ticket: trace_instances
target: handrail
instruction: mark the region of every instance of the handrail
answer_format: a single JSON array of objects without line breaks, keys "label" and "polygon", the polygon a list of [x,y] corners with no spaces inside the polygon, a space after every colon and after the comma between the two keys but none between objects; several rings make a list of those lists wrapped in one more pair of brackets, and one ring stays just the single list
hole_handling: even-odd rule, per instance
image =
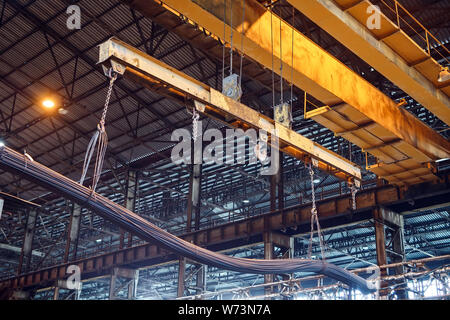
[{"label": "handrail", "polygon": [[[435,50],[448,64],[449,60],[440,52],[435,48],[437,47],[442,47],[450,56],[450,50],[446,48],[442,42],[440,41],[424,26],[400,3],[396,0],[390,0],[394,2],[394,7],[391,7],[386,1],[388,0],[379,0],[383,4],[396,15],[397,25],[398,28],[401,29],[400,20],[405,24],[419,36],[426,44],[427,52],[430,57],[431,55],[431,50]],[[412,26],[403,18],[399,12],[399,8],[411,18],[425,33],[425,37],[422,36],[420,31],[418,31]],[[434,48],[431,48],[430,41],[429,37],[436,42],[437,46]],[[415,42],[420,45],[418,42],[411,38]]]}]

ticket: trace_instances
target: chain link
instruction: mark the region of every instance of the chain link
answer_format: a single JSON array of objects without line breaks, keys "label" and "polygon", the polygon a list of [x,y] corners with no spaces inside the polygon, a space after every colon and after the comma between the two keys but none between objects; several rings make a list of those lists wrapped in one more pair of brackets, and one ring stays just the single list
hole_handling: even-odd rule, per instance
[{"label": "chain link", "polygon": [[193,121],[192,126],[193,133],[193,137],[192,137],[194,142],[196,142],[198,135],[198,121],[200,116],[198,112],[197,112],[195,108],[193,108],[193,112],[192,117]]},{"label": "chain link", "polygon": [[99,125],[101,130],[104,130],[104,128],[106,117],[107,112],[110,100],[112,94],[113,86],[114,83],[117,78],[117,73],[110,73],[110,81],[109,86],[106,97],[103,111]]},{"label": "chain link", "polygon": [[106,116],[110,100],[112,93],[114,83],[117,78],[118,74],[111,69],[109,69],[107,75],[110,79],[110,81],[105,101],[103,112],[99,123],[97,126],[97,131],[92,137],[88,145],[84,160],[82,174],[80,180],[80,184],[83,184],[86,175],[89,167],[90,162],[93,156],[95,149],[97,145],[97,153],[94,167],[94,171],[92,179],[92,191],[94,192],[100,177],[102,169],[107,146],[108,140],[107,134],[105,128],[105,124]]},{"label": "chain link", "polygon": [[312,248],[314,229],[314,220],[316,223],[318,236],[320,247],[322,258],[322,260],[325,260],[324,247],[323,243],[321,230],[318,217],[317,210],[315,193],[314,180],[314,172],[313,168],[311,164],[309,164],[308,169],[309,169],[311,188],[311,198],[312,202],[311,215],[311,226],[310,239],[308,249],[308,256],[311,260],[312,252]]},{"label": "chain link", "polygon": [[351,186],[352,202],[352,209],[355,210],[357,209],[356,200],[356,193],[358,192],[358,188],[353,184]]}]

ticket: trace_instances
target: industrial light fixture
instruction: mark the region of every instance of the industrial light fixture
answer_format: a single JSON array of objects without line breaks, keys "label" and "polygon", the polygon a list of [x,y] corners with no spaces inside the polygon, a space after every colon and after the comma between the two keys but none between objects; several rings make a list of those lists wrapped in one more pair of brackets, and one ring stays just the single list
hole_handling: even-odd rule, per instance
[{"label": "industrial light fixture", "polygon": [[0,140],[0,147],[4,147],[5,145],[5,143],[4,142]]},{"label": "industrial light fixture", "polygon": [[44,99],[42,103],[43,106],[48,109],[52,109],[55,105],[55,103],[52,99],[46,98],[48,99]]},{"label": "industrial light fixture", "polygon": [[439,76],[437,81],[443,83],[441,82],[446,82],[446,81],[450,80],[450,73],[448,67],[441,67],[441,72],[440,70]]},{"label": "industrial light fixture", "polygon": [[49,110],[53,110],[57,108],[57,112],[61,115],[66,115],[68,114],[68,110],[65,107],[65,103],[62,107],[60,102],[58,99],[54,99],[54,97],[50,96],[49,96],[42,100],[42,105],[45,109]]},{"label": "industrial light fixture", "polygon": [[321,180],[317,178],[312,181],[317,184],[317,182],[318,184]]},{"label": "industrial light fixture", "polygon": [[58,113],[62,115],[64,115],[68,114],[68,110],[64,108],[62,108],[62,107],[58,109]]},{"label": "industrial light fixture", "polygon": [[98,239],[96,239],[97,244],[98,243],[102,242],[102,239],[100,238]]},{"label": "industrial light fixture", "polygon": [[250,200],[249,199],[245,199],[244,198],[243,203],[247,203],[245,204],[250,203]]}]

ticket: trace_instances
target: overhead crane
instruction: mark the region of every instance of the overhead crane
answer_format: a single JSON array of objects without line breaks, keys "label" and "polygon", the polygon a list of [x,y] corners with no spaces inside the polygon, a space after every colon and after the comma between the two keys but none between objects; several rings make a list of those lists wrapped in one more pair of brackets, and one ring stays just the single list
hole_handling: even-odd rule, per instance
[{"label": "overhead crane", "polygon": [[[282,61],[284,73],[293,76],[289,81],[322,102],[324,106],[306,115],[377,157],[378,163],[367,168],[380,177],[398,185],[407,185],[436,180],[434,161],[450,157],[450,143],[440,135],[409,113],[363,78],[265,7],[253,0],[246,0],[243,7],[240,1],[233,2],[232,12],[233,18],[233,42],[241,44],[233,49],[243,51],[246,57],[279,74]],[[164,0],[166,1],[123,0],[123,2],[163,24],[167,22],[169,29],[184,35],[190,41],[201,41],[188,36],[189,26],[202,32],[209,38],[215,38],[230,44],[231,28],[228,14],[225,20],[223,16],[224,8],[224,1],[191,0]],[[186,27],[175,28],[171,14],[185,22]],[[280,44],[284,53],[280,56]]]},{"label": "overhead crane", "polygon": [[[433,58],[432,53],[446,64],[450,64],[446,57],[450,55],[450,51],[421,24],[396,0],[385,0],[378,4],[396,16],[396,21],[393,21],[382,12],[375,12],[372,1],[350,0],[311,0],[307,1],[297,0],[287,0],[290,4],[304,14],[316,24],[352,51],[444,122],[450,126],[450,81],[438,82],[439,76],[442,66]],[[378,14],[379,22],[377,26],[368,25],[367,23],[374,14]],[[419,42],[414,41],[405,31],[413,31]],[[413,27],[404,18],[414,21]],[[442,50],[445,55],[437,51]]]},{"label": "overhead crane", "polygon": [[311,162],[320,169],[329,173],[352,184],[360,185],[361,175],[360,168],[348,160],[323,147],[268,117],[204,84],[137,49],[113,37],[99,46],[99,63],[111,68],[126,77],[136,81],[148,88],[191,108],[198,108],[201,113],[220,121],[232,127],[246,130],[250,128],[266,131],[270,135],[275,135],[279,138],[278,145],[273,144],[274,139],[270,139],[270,144],[283,152],[305,162]]}]

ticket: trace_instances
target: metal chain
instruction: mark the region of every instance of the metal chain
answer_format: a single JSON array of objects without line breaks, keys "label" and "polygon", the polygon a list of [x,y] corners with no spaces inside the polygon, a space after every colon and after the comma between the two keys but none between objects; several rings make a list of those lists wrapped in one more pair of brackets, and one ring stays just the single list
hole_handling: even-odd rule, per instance
[{"label": "metal chain", "polygon": [[103,130],[104,130],[105,121],[108,108],[112,92],[114,83],[117,78],[117,73],[113,72],[110,68],[109,75],[110,81],[109,86],[106,97],[103,111],[100,122],[100,129]]},{"label": "metal chain", "polygon": [[223,22],[223,37],[222,56],[222,91],[223,89],[223,81],[225,78],[225,60],[226,48],[225,50],[226,44],[225,40],[226,30],[226,0],[224,0],[224,10],[223,15],[224,13]]},{"label": "metal chain", "polygon": [[352,203],[352,209],[355,210],[357,209],[356,200],[356,193],[358,192],[358,188],[355,187],[355,184],[352,184],[351,187]]},{"label": "metal chain", "polygon": [[229,71],[230,77],[233,73],[233,23],[232,14],[233,16],[232,7],[232,1],[230,1],[230,73]]},{"label": "metal chain", "polygon": [[198,121],[200,116],[198,112],[197,112],[195,108],[193,108],[193,112],[192,117],[193,121],[192,126],[193,133],[193,137],[192,137],[194,142],[196,142],[198,135]]},{"label": "metal chain", "polygon": [[242,75],[243,61],[244,55],[243,50],[244,50],[243,46],[244,32],[245,12],[245,0],[242,0],[243,11],[242,15],[241,30],[241,45],[240,64],[239,85],[242,91]]},{"label": "metal chain", "polygon": [[114,83],[117,78],[118,74],[111,69],[109,69],[107,75],[110,79],[110,81],[105,101],[103,112],[99,123],[97,126],[97,131],[92,137],[88,145],[84,160],[82,173],[79,184],[83,184],[86,175],[89,167],[90,162],[93,156],[95,148],[98,144],[97,152],[96,161],[95,161],[92,186],[92,191],[95,191],[101,172],[108,142],[108,140],[105,128],[105,124],[106,116],[112,92]]},{"label": "metal chain", "polygon": [[[280,20],[280,25],[279,23],[280,29],[279,27],[280,37],[280,104],[283,104],[283,61],[281,57],[283,57],[282,48],[282,40],[281,42],[282,29],[281,18]],[[282,16],[281,11],[281,6],[280,9],[280,13],[279,11],[280,17]]]},{"label": "metal chain", "polygon": [[314,181],[314,172],[313,168],[311,164],[309,164],[308,168],[309,170],[311,186],[311,197],[312,201],[311,216],[311,225],[310,240],[308,248],[308,256],[311,260],[312,252],[312,246],[314,230],[314,219],[316,223],[318,236],[320,247],[322,258],[322,260],[325,260],[324,247],[323,243],[321,230],[318,217],[317,210],[315,194]]}]

